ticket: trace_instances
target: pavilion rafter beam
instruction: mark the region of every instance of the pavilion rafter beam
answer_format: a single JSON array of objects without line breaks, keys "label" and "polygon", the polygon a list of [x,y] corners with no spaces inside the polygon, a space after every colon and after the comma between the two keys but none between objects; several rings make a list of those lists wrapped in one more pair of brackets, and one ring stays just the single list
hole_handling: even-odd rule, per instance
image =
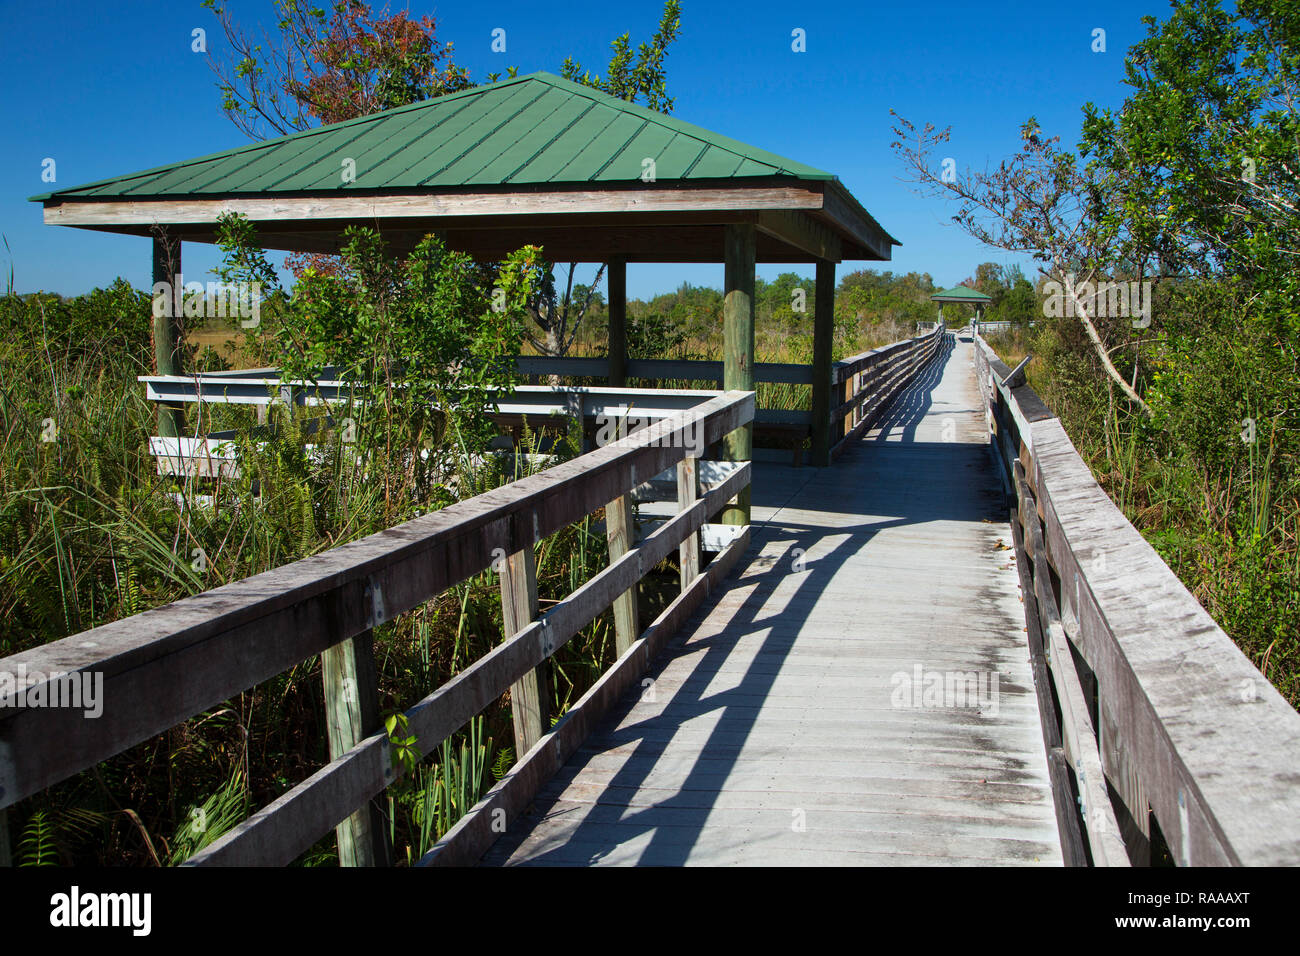
[{"label": "pavilion rafter beam", "polygon": [[232,197],[120,200],[73,200],[66,198],[48,200],[43,215],[47,224],[83,226],[179,225],[212,223],[224,212],[239,212],[256,222],[333,219],[360,220],[462,216],[471,217],[605,213],[684,212],[821,208],[823,198],[815,185],[779,185],[652,189],[622,188],[476,193],[403,194],[373,195],[358,194],[244,198]]},{"label": "pavilion rafter beam", "polygon": [[889,260],[892,255],[892,246],[900,244],[875,221],[851,196],[838,182],[828,182],[823,185],[823,199],[821,214],[835,223],[850,235],[860,245],[871,251],[877,260]]},{"label": "pavilion rafter beam", "polygon": [[789,210],[771,210],[756,212],[755,219],[758,230],[782,241],[806,253],[815,260],[837,262],[843,260],[841,239],[827,226],[802,212]]}]

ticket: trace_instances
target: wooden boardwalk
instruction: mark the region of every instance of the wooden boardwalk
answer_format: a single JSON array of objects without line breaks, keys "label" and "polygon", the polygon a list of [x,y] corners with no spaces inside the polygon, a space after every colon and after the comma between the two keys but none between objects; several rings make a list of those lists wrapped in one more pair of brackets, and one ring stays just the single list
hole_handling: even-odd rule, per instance
[{"label": "wooden boardwalk", "polygon": [[755,475],[754,543],[749,557],[657,661],[643,692],[625,698],[484,859],[488,864],[1060,864],[1061,854],[1006,513],[987,449],[985,425],[968,343],[957,342],[932,363],[894,405],[886,419],[831,470],[760,465]]}]

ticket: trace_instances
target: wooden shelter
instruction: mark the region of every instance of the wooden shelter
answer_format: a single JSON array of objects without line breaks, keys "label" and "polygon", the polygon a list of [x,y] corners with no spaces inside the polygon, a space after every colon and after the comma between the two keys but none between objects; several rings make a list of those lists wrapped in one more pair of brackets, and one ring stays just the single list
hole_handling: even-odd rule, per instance
[{"label": "wooden shelter", "polygon": [[[846,259],[887,260],[897,243],[833,175],[549,74],[534,73],[361,118],[33,198],[43,203],[45,223],[153,237],[155,281],[167,281],[180,267],[180,241],[214,242],[218,217],[227,210],[247,215],[265,249],[336,253],[348,225],[376,226],[397,253],[411,249],[425,234],[438,233],[451,248],[494,260],[527,243],[540,244],[551,261],[604,262],[608,264],[610,385],[626,383],[626,263],[631,262],[725,262],[725,389],[753,389],[753,293],[756,262],[816,263],[813,425],[814,463],[828,462],[834,264]],[[159,373],[174,373],[175,330],[164,321],[154,329]],[[748,431],[728,444],[737,456],[748,459],[752,436]]]},{"label": "wooden shelter", "polygon": [[939,304],[937,322],[943,323],[943,304],[948,303],[968,304],[975,307],[976,311],[975,319],[977,323],[982,320],[983,312],[986,305],[992,302],[992,298],[969,287],[959,286],[931,295],[931,300]]}]

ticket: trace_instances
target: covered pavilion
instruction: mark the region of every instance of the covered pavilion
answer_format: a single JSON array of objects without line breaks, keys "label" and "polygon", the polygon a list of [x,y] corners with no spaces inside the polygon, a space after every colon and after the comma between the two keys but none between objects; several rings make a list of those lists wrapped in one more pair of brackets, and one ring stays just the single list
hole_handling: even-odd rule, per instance
[{"label": "covered pavilion", "polygon": [[[410,251],[426,234],[435,233],[451,248],[484,260],[498,259],[525,244],[541,244],[548,261],[605,262],[608,270],[608,384],[621,387],[627,380],[626,267],[629,262],[724,262],[724,389],[754,388],[754,292],[756,263],[816,263],[812,431],[814,464],[829,463],[835,264],[848,260],[889,260],[895,241],[833,175],[541,71],[344,122],[32,198],[43,203],[45,223],[153,238],[154,282],[169,281],[179,272],[181,242],[215,242],[218,216],[237,211],[253,222],[263,248],[301,252],[337,253],[347,226],[364,223],[377,228],[395,253]],[[155,319],[155,354],[158,374],[175,374],[178,343],[174,319]],[[728,439],[728,453],[738,461],[751,457],[752,425]]]}]

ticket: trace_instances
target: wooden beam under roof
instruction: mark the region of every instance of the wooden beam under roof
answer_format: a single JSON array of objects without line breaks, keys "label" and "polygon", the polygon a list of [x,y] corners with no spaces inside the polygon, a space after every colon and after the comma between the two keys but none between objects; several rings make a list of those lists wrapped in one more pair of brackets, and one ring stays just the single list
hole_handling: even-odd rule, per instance
[{"label": "wooden beam under roof", "polygon": [[450,245],[484,259],[497,258],[529,242],[545,246],[549,258],[601,262],[611,254],[625,255],[630,262],[717,262],[722,229],[732,223],[758,226],[757,259],[764,262],[813,262],[819,260],[888,259],[893,240],[858,207],[838,196],[835,183],[766,181],[762,184],[640,188],[620,184],[606,189],[526,189],[510,192],[454,193],[411,195],[352,195],[115,200],[76,200],[58,196],[46,201],[45,222],[142,236],[161,222],[187,241],[214,242],[217,218],[224,212],[240,212],[254,221],[264,248],[308,252],[337,252],[345,227],[362,223],[377,226],[400,252],[436,229]]}]

